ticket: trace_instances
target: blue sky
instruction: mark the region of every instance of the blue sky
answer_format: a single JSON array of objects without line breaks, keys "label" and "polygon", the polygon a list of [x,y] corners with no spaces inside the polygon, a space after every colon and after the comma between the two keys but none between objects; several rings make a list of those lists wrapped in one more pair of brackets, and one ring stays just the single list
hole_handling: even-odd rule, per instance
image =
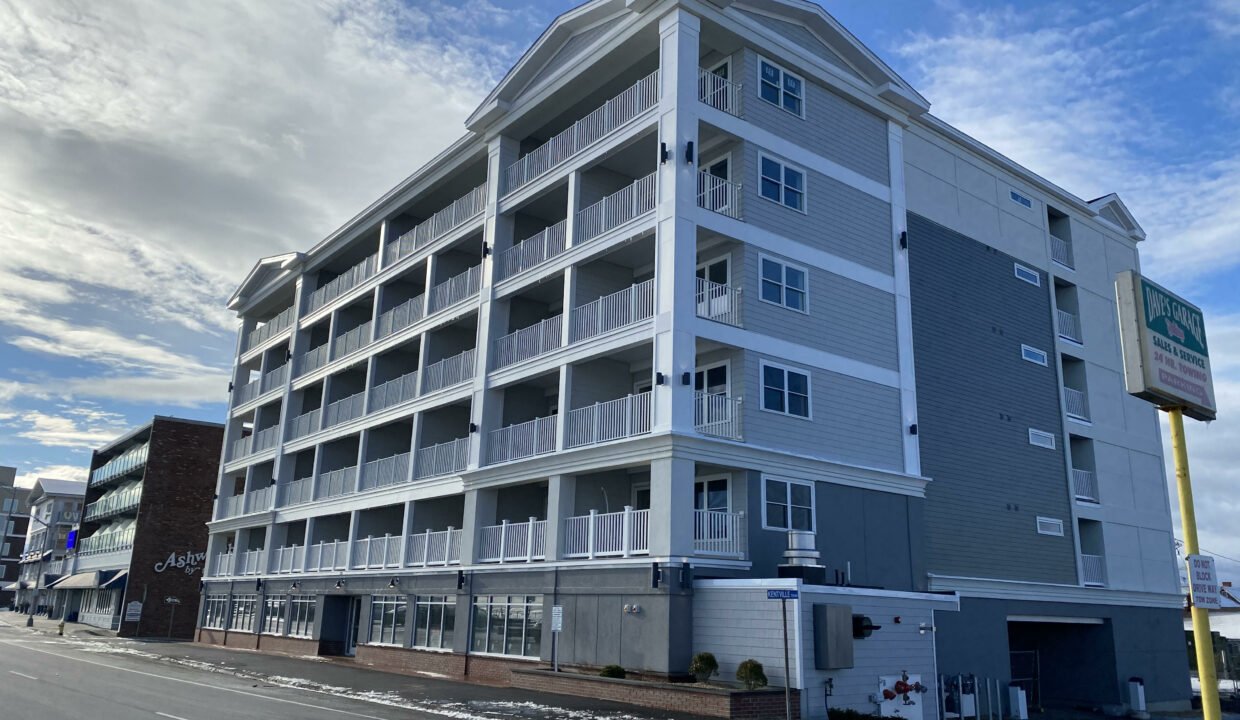
[{"label": "blue sky", "polygon": [[[460,135],[464,118],[522,51],[569,2],[338,0],[319,2],[197,4],[190,13],[153,0],[97,4],[19,0],[0,9],[0,227],[0,464],[17,465],[22,476],[82,476],[90,449],[157,413],[221,421],[236,324],[222,303],[257,257],[308,247]],[[1084,198],[1118,191],[1151,236],[1141,249],[1147,273],[1205,307],[1214,352],[1222,420],[1190,429],[1203,538],[1215,552],[1240,558],[1239,503],[1229,489],[1240,485],[1240,421],[1231,415],[1240,397],[1240,109],[1240,0],[1003,3],[979,0],[836,0],[823,5],[933,103],[933,113]]]}]

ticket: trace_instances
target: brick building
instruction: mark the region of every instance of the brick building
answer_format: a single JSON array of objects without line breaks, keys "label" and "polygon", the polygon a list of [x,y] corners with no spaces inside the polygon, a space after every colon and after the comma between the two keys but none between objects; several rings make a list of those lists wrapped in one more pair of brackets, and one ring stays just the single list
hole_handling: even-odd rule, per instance
[{"label": "brick building", "polygon": [[10,606],[14,603],[19,585],[19,562],[24,550],[29,518],[26,506],[29,489],[15,487],[16,468],[0,466],[0,607]]}]

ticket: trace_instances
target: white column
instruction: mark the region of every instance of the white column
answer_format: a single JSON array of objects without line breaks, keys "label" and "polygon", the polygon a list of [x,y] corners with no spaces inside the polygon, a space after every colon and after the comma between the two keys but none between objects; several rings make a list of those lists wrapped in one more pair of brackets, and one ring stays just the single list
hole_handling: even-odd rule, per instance
[{"label": "white column", "polygon": [[575,476],[553,475],[548,478],[547,520],[545,544],[546,560],[550,562],[564,559],[565,544],[565,520],[574,514],[576,480]]},{"label": "white column", "polygon": [[580,211],[581,183],[581,170],[574,170],[568,176],[565,232],[566,232],[566,247],[570,247],[576,244],[576,214]]},{"label": "white column", "polygon": [[402,525],[402,530],[399,553],[399,563],[401,568],[405,568],[409,561],[408,550],[410,539],[413,532],[415,507],[415,501],[410,500],[404,503],[404,507]]},{"label": "white column", "polygon": [[477,549],[481,527],[494,524],[496,515],[497,493],[493,490],[466,490],[463,519],[463,530],[461,536],[460,561],[461,565],[471,565],[476,563]]},{"label": "white column", "polygon": [[900,381],[904,469],[907,474],[917,475],[921,474],[918,436],[911,433],[911,426],[917,423],[917,413],[913,347],[908,251],[900,247],[900,236],[907,231],[907,215],[904,173],[903,146],[903,128],[893,121],[888,121],[889,171],[891,186],[892,245],[894,256],[896,311]]},{"label": "white column", "polygon": [[685,557],[693,554],[693,501],[694,461],[672,456],[651,461],[651,491],[649,525],[649,552],[652,557]]},{"label": "white column", "polygon": [[573,367],[570,363],[560,367],[557,419],[557,450],[562,451],[567,447],[568,430],[569,424],[568,419],[571,407],[571,399],[573,376]]},{"label": "white column", "polygon": [[355,540],[358,533],[359,517],[360,511],[356,510],[350,512],[350,521],[349,534],[346,547],[345,558],[345,565],[346,569],[351,569],[353,565],[354,550]]}]

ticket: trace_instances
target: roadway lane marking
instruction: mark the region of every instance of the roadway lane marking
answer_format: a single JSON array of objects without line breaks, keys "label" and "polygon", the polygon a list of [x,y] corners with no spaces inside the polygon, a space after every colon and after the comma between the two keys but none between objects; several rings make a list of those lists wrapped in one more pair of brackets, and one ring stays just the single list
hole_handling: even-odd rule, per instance
[{"label": "roadway lane marking", "polygon": [[38,681],[38,678],[36,677],[19,672],[10,670],[9,673],[17,676],[25,678],[31,680]]},{"label": "roadway lane marking", "polygon": [[155,715],[170,719],[171,720],[187,720],[181,717],[157,711]]},{"label": "roadway lane marking", "polygon": [[241,690],[137,670],[73,656],[56,653],[6,640],[0,640],[0,644],[21,647],[25,650],[36,652],[89,665],[93,665],[127,673],[221,691],[268,701],[293,705],[368,720],[390,720],[382,717],[291,700],[263,695]]}]

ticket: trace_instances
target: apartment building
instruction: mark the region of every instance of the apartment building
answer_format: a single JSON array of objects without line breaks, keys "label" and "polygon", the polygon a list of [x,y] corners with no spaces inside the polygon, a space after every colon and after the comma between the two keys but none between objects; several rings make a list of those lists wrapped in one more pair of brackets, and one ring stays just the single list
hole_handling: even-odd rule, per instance
[{"label": "apartment building", "polygon": [[19,562],[21,572],[16,591],[18,605],[32,612],[46,611],[51,608],[53,598],[49,587],[66,572],[65,561],[71,533],[81,517],[82,503],[86,485],[84,481],[38,478],[29,492],[27,501],[29,524],[23,553]]},{"label": "apartment building", "polygon": [[9,607],[15,605],[20,569],[19,561],[24,553],[25,541],[29,523],[29,517],[27,513],[28,489],[15,487],[16,469],[12,467],[0,466],[0,607]]},{"label": "apartment building", "polygon": [[[1114,382],[1118,356],[1109,274],[1136,265],[1140,230],[1117,197],[1084,202],[932,117],[928,102],[817,5],[796,0],[730,2],[594,0],[556,19],[466,122],[467,135],[312,249],[260,260],[228,303],[241,319],[198,640],[276,652],[342,655],[385,668],[507,680],[512,670],[551,658],[551,608],[562,607],[559,662],[588,668],[613,663],[656,677],[683,674],[694,651],[714,651],[726,678],[748,656],[763,660],[773,684],[798,687],[804,716],[824,717],[827,702],[871,712],[884,682],[906,670],[936,693],[938,670],[1025,681],[1038,700],[1123,705],[1118,677],[1145,675],[1152,703],[1187,699],[1187,667],[1161,654],[1181,640],[1159,623],[1179,622],[1156,562],[1171,576],[1170,522],[1152,409],[1125,398]],[[1103,675],[1081,684],[1059,672],[1023,677],[1026,654],[1060,652],[1039,642],[1066,627],[1096,635],[1085,650]],[[775,588],[795,589],[793,662],[785,675]],[[854,635],[824,618],[849,616],[882,628]],[[846,657],[815,650],[831,637],[849,647]]]},{"label": "apartment building", "polygon": [[118,631],[119,636],[193,637],[206,544],[206,523],[210,518],[223,435],[222,424],[158,416],[152,421],[93,451],[81,522],[63,576],[52,585],[57,615],[70,621]]}]

